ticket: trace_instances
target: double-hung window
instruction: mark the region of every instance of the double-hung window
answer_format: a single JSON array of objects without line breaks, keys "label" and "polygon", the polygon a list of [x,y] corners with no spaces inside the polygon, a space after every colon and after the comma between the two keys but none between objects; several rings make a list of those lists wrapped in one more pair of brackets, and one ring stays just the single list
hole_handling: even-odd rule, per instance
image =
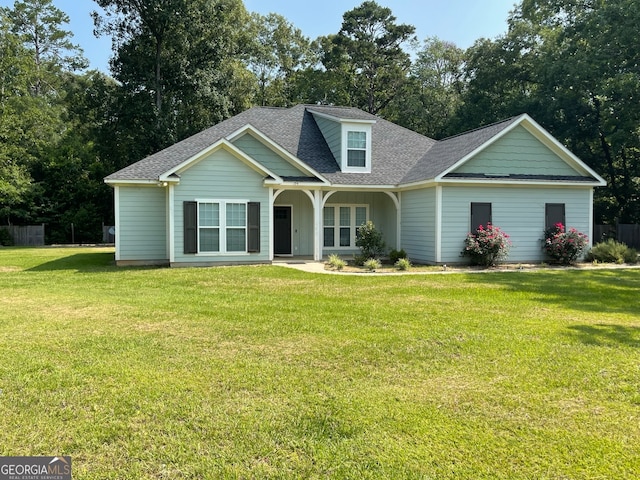
[{"label": "double-hung window", "polygon": [[221,235],[220,228],[220,203],[214,202],[198,203],[198,237],[199,241],[198,252],[220,252],[220,239]]},{"label": "double-hung window", "polygon": [[259,252],[260,242],[260,204],[255,202],[247,202],[227,200],[201,200],[192,202],[184,202],[184,246],[185,253],[217,254]]},{"label": "double-hung window", "polygon": [[358,228],[368,220],[368,205],[329,205],[324,207],[323,213],[324,243],[324,247],[343,248],[354,248],[356,239]]},{"label": "double-hung window", "polygon": [[363,131],[347,131],[347,167],[365,167],[366,165],[367,133]]}]

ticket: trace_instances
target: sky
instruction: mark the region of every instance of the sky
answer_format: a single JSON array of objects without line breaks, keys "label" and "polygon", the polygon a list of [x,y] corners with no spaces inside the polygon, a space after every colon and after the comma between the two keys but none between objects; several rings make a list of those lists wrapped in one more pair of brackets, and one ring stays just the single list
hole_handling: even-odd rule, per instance
[{"label": "sky", "polygon": [[[467,48],[480,38],[493,38],[506,32],[508,14],[514,8],[515,0],[377,0],[377,4],[390,8],[398,23],[410,24],[416,27],[416,35],[420,41],[433,36],[455,43],[459,48]],[[343,14],[362,4],[364,0],[319,0],[317,8],[310,8],[311,2],[296,0],[243,0],[247,10],[265,14],[272,12],[280,14],[301,30],[303,34],[311,39],[338,32],[341,26]],[[53,4],[69,16],[70,22],[65,28],[73,33],[73,41],[81,47],[91,67],[108,73],[108,61],[111,54],[111,41],[109,37],[96,38],[93,34],[93,23],[89,12],[99,9],[96,3],[90,0],[53,0]],[[0,7],[12,7],[15,0],[0,0]]]}]

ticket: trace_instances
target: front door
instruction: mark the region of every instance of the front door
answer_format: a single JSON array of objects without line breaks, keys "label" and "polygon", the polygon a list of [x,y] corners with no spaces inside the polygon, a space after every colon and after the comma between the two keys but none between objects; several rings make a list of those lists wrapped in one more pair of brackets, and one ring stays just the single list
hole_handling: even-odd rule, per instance
[{"label": "front door", "polygon": [[292,255],[292,243],[291,206],[274,206],[274,255]]}]

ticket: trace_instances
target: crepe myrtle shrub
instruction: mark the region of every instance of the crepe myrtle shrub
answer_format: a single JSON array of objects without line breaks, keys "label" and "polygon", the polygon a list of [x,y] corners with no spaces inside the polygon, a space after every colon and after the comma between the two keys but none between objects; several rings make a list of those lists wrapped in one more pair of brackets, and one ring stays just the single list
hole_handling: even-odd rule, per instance
[{"label": "crepe myrtle shrub", "polygon": [[476,231],[468,233],[464,243],[464,248],[460,255],[471,258],[471,264],[489,267],[494,266],[506,259],[511,246],[511,242],[508,235],[498,227],[488,223],[486,226],[480,225]]},{"label": "crepe myrtle shrub", "polygon": [[381,232],[377,229],[372,221],[367,221],[358,228],[356,240],[356,246],[360,248],[362,257],[366,259],[377,259],[385,253],[386,246]]},{"label": "crepe myrtle shrub", "polygon": [[543,248],[544,252],[554,261],[562,265],[569,265],[575,262],[580,256],[588,245],[588,237],[574,228],[570,228],[568,232],[562,223],[557,223],[544,231]]}]

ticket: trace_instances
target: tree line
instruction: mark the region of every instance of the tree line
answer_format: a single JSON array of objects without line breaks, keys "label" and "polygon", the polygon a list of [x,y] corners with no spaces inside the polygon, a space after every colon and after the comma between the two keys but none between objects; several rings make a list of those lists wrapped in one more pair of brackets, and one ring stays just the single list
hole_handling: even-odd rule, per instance
[{"label": "tree line", "polygon": [[414,26],[398,23],[391,10],[370,0],[344,13],[341,28],[337,33],[311,40],[282,15],[249,13],[241,0],[94,0],[102,11],[92,13],[95,34],[111,36],[110,74],[89,70],[83,53],[65,27],[70,19],[49,0],[16,0],[13,7],[0,10],[0,224],[47,223],[47,240],[53,243],[70,241],[70,225],[74,223],[76,241],[90,242],[101,239],[101,225],[113,223],[112,191],[101,180],[110,173],[253,106],[289,106],[305,102],[355,106],[433,138],[439,139],[526,112],[608,181],[607,188],[596,189],[595,218],[596,223],[640,223],[640,50],[637,35],[640,13],[633,0],[521,0],[508,16],[506,33],[493,39],[479,39],[466,51],[437,37],[417,40]]}]

